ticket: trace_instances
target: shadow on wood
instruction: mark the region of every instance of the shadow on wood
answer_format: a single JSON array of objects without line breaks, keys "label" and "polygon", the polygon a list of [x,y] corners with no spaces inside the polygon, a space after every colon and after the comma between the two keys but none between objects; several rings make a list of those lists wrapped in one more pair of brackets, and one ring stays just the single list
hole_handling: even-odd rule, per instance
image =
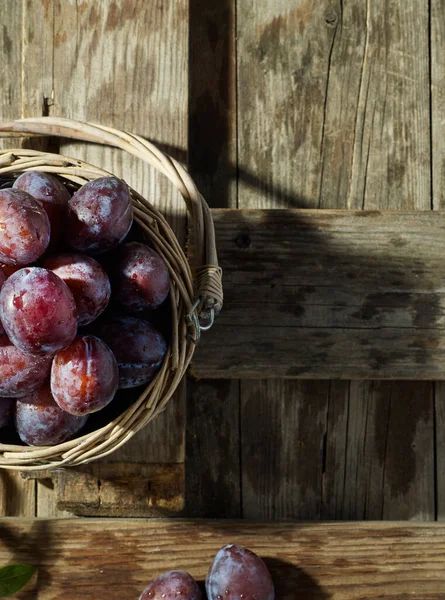
[{"label": "shadow on wood", "polygon": [[[273,208],[430,208],[428,150],[430,117],[427,98],[428,26],[433,33],[431,44],[434,76],[441,78],[440,23],[437,0],[430,13],[424,6],[414,13],[410,2],[384,7],[364,2],[283,2],[264,0],[236,4],[223,0],[209,8],[203,0],[190,0],[190,38],[201,60],[190,63],[190,78],[199,99],[199,110],[192,110],[190,141],[199,147],[190,153],[190,165],[205,196],[214,207]],[[208,453],[223,454],[230,438],[233,447],[255,445],[264,430],[268,432],[276,459],[270,462],[270,452],[257,450],[257,468],[248,456],[242,458],[241,514],[255,518],[305,517],[312,518],[432,518],[434,514],[434,467],[433,384],[428,383],[295,381],[242,382],[241,404],[250,406],[249,417],[234,418],[236,407],[233,393],[213,409],[214,391],[210,398],[196,394],[189,438],[198,479],[202,462],[210,467],[200,481],[207,494],[195,498],[194,509],[226,516],[233,498],[232,480],[240,473],[235,463],[224,455],[221,460],[228,478]],[[215,98],[220,89],[237,83],[239,93],[234,111],[237,121],[236,152],[231,155],[227,148],[234,141],[227,129],[228,118]],[[236,300],[226,279],[226,304],[216,328],[205,336],[204,344],[215,334],[224,343],[225,326]],[[281,297],[269,316],[292,318],[292,290],[287,289],[287,304]],[[237,41],[231,45],[224,14],[231,8],[237,27]],[[237,77],[209,68],[231,60],[237,55]],[[218,429],[206,428],[206,416],[216,422],[220,412],[224,420],[222,440]],[[257,301],[250,315],[260,320],[270,307]],[[434,175],[443,170],[436,144],[433,148]],[[413,38],[401,24],[414,22],[422,34]],[[387,298],[385,313],[389,321],[395,308],[396,298]],[[276,371],[276,356],[265,369],[259,369],[261,378]],[[298,343],[298,330],[285,328],[279,341],[293,335]],[[370,315],[373,306],[365,303],[352,311]],[[215,147],[229,162],[215,162]],[[440,85],[433,88],[433,101],[441,98]],[[405,469],[407,454],[417,469]],[[411,378],[418,376],[415,362],[409,369]],[[216,380],[201,386],[215,388],[221,383]],[[219,142],[226,125],[225,148]],[[312,312],[327,313],[327,309],[319,305]],[[257,480],[249,495],[248,479]],[[378,366],[379,346],[371,364]],[[399,483],[402,478],[406,484],[401,495]],[[289,365],[293,359],[290,348],[286,359]],[[247,292],[254,303],[254,287]],[[414,119],[416,127],[403,127]],[[432,128],[433,133],[440,137],[440,128]],[[436,120],[442,120],[436,103]],[[347,360],[354,360],[355,348]]]},{"label": "shadow on wood", "polygon": [[277,600],[296,600],[300,599],[309,600],[322,600],[331,598],[331,595],[324,591],[313,577],[303,569],[289,562],[273,557],[262,557],[272,576],[276,596]]},{"label": "shadow on wood", "polygon": [[37,575],[32,578],[32,589],[22,591],[20,597],[23,600],[37,600],[42,592],[51,587],[52,578],[46,563],[54,541],[53,536],[49,522],[44,520],[39,520],[32,523],[31,528],[20,534],[16,533],[13,528],[9,526],[7,522],[0,522],[0,539],[6,548],[11,552],[12,556],[10,563],[29,564],[37,569]]},{"label": "shadow on wood", "polygon": [[[187,160],[190,171],[198,187],[211,207],[227,208],[237,206],[236,137],[236,101],[235,0],[221,0],[215,3],[204,0],[189,0],[189,148],[188,157],[184,154],[181,159]],[[239,385],[237,381],[189,381],[187,385],[186,481],[186,515],[196,517],[216,517],[241,518],[239,419]]]},{"label": "shadow on wood", "polygon": [[429,379],[445,377],[445,340],[443,334],[445,323],[445,270],[442,258],[445,251],[445,218],[444,213],[312,210],[220,211],[213,211],[216,228],[220,262],[224,272],[225,305],[211,332],[204,336],[194,359],[193,372],[201,378],[262,378],[281,377],[300,378]]}]

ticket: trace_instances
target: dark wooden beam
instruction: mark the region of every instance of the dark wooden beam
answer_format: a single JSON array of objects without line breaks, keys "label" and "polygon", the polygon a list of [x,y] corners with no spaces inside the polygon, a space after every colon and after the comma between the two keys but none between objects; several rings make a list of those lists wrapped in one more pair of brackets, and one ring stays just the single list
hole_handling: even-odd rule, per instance
[{"label": "dark wooden beam", "polygon": [[192,371],[199,378],[344,378],[445,379],[445,211],[401,212],[318,210],[213,210],[220,261],[224,273],[225,305],[212,330],[205,334],[195,356]]}]

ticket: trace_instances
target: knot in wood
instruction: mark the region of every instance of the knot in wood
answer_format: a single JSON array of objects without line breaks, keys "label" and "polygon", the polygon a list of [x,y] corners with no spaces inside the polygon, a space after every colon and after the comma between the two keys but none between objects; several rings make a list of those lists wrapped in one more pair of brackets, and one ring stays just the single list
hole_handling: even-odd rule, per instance
[{"label": "knot in wood", "polygon": [[338,20],[338,16],[335,10],[329,9],[325,12],[325,21],[327,25],[331,27],[335,26]]}]

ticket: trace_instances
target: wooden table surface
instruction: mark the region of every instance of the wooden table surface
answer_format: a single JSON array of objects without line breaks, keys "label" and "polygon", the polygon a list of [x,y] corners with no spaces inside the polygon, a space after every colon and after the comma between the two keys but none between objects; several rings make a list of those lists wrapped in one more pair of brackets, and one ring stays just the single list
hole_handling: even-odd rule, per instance
[{"label": "wooden table surface", "polygon": [[24,590],[17,595],[17,600],[62,600],[127,600],[136,599],[150,581],[166,570],[179,569],[189,572],[202,585],[217,550],[230,542],[250,548],[263,558],[272,574],[277,600],[347,600],[389,598],[393,600],[412,598],[427,600],[439,600],[445,597],[444,567],[445,529],[443,524],[379,523],[364,523],[347,526],[337,523],[272,523],[193,521],[91,520],[12,520],[0,524],[0,564],[11,561],[30,564],[39,570]]},{"label": "wooden table surface", "polygon": [[[431,210],[444,208],[445,150],[445,40],[442,0],[152,0],[76,0],[5,0],[0,4],[2,65],[0,119],[9,120],[23,116],[58,115],[111,125],[146,136],[187,164],[212,208],[273,209]],[[339,372],[334,380],[212,379],[188,380],[164,413],[105,463],[47,480],[24,479],[18,474],[0,472],[0,516],[68,516],[67,508],[80,514],[125,515],[126,510],[138,515],[173,514],[200,517],[271,519],[355,519],[440,520],[445,513],[445,383],[348,380]],[[162,208],[180,236],[184,234],[183,206],[168,184],[132,158],[96,146],[50,140],[42,146],[109,168]],[[142,488],[151,492],[142,499],[122,484],[122,475],[142,472]]]}]

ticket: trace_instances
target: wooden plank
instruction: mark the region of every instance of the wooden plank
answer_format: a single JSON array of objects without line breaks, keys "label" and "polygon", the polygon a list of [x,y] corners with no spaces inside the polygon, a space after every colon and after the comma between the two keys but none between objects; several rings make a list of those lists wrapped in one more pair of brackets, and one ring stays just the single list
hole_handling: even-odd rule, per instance
[{"label": "wooden plank", "polygon": [[[36,491],[38,498],[38,505],[35,507],[38,513],[38,518],[72,518],[75,516],[72,511],[64,510],[59,503],[59,499],[60,495],[59,490],[58,480],[56,479],[49,478],[42,473],[40,478],[31,482],[36,486]],[[25,482],[30,483],[27,472],[21,472],[22,478]],[[20,511],[16,516],[21,516],[24,514]]]},{"label": "wooden plank", "polygon": [[434,487],[434,449],[432,395],[431,383],[374,382],[352,382],[350,395],[347,452],[345,463],[345,486],[342,504],[338,505],[337,518],[356,520],[367,519],[407,519],[429,520],[434,519],[435,508]]},{"label": "wooden plank", "polygon": [[[22,3],[18,3],[13,0],[6,0],[0,4],[0,20],[4,25],[0,30],[0,58],[2,66],[2,77],[0,83],[0,120],[7,121],[18,118],[23,115],[24,106],[21,83],[22,61]],[[18,473],[0,473],[0,516],[35,516],[35,482],[23,480]],[[17,141],[0,140],[1,148],[17,146]]]},{"label": "wooden plank", "polygon": [[[324,2],[245,0],[239,6],[239,150],[240,207],[259,207],[384,208],[429,209],[431,205],[429,94],[428,3],[355,0],[348,3],[328,0]],[[307,330],[295,329],[295,344],[289,344],[289,324],[307,326],[311,318],[335,322],[350,337],[349,320],[367,315],[370,327],[387,327],[400,315],[400,298],[386,297],[384,310],[370,315],[363,297],[354,310],[355,316],[345,314],[344,306],[355,306],[354,292],[339,301],[334,314],[330,313],[330,301],[324,306],[317,295],[293,302],[302,288],[278,286],[270,290],[264,308],[256,304],[258,319],[264,319],[282,351],[278,357],[268,352],[269,339],[245,336],[239,347],[243,351],[242,360],[249,360],[246,350],[264,343],[262,357],[255,356],[257,371],[277,376],[287,373],[276,364],[298,364],[302,353],[307,351],[309,361],[330,359],[320,347],[320,338],[305,336]],[[357,387],[336,382],[328,403],[324,465],[320,465],[318,457],[308,458],[315,470],[324,469],[322,514],[344,515],[344,498],[357,493],[357,479],[346,478],[345,464],[354,457],[354,445],[349,452],[349,446],[355,435],[349,416],[349,401],[355,404]],[[404,502],[412,502],[412,514],[431,516],[431,496],[423,495],[423,484],[433,485],[431,448],[420,444],[414,458],[419,472],[401,493]],[[416,431],[415,438],[433,437],[430,390],[424,397],[425,386],[412,386],[413,402],[423,404],[428,418],[416,424],[414,415],[409,420],[407,432]],[[325,370],[324,376],[348,377],[349,362],[356,359],[371,333],[364,329],[363,335],[349,338],[348,360],[335,371]],[[371,366],[375,377],[382,376],[382,347],[392,344],[382,332],[374,355],[364,361],[362,371],[353,376],[367,376]],[[397,460],[395,448],[388,448],[388,481],[396,478],[396,471],[403,469],[403,459]],[[388,435],[397,434],[397,444],[406,449],[411,434],[397,431],[398,414],[394,414]],[[242,179],[247,168],[256,175],[256,186],[248,189]],[[378,449],[371,445],[368,449],[370,464],[379,465]],[[389,493],[385,486],[375,494],[377,507]],[[357,425],[360,431],[369,418],[361,408]],[[236,331],[226,327],[223,340],[230,344]],[[420,370],[413,360],[409,377],[414,379]],[[254,289],[243,299],[253,303],[257,297]],[[277,298],[281,313],[268,309]],[[376,398],[370,397],[369,409],[374,415]],[[420,473],[423,459],[427,461],[424,480]],[[366,265],[372,270],[382,268],[379,260],[377,265]],[[332,269],[338,264],[338,255],[334,253]],[[392,384],[393,395],[398,396],[397,384]],[[318,422],[312,422],[313,431],[318,433]],[[313,399],[309,394],[304,399],[309,405]],[[442,10],[441,2],[436,2],[437,13]],[[276,436],[285,437],[275,425]],[[314,333],[324,337],[325,332],[321,329]],[[395,404],[404,413],[401,401]],[[395,493],[392,506],[398,506]],[[399,516],[407,514],[404,506]],[[303,301],[304,313],[299,310]]]},{"label": "wooden plank", "polygon": [[348,434],[350,407],[351,382],[345,381],[331,381],[329,387],[326,426],[324,437],[323,457],[322,472],[323,470],[321,497],[321,519],[327,519],[340,520],[344,518],[344,497],[348,492],[348,488],[354,481],[350,478],[346,479],[346,467],[348,455]]},{"label": "wooden plank", "polygon": [[203,380],[201,381],[188,381],[187,416],[187,425],[185,511],[186,517],[225,518],[236,518],[241,516],[240,461],[240,444],[239,437],[240,409],[239,402],[240,392],[238,380]]},{"label": "wooden plank", "polygon": [[[1,4],[0,11],[1,18],[3,23],[8,23],[7,27],[2,28],[0,35],[0,50],[3,68],[3,74],[1,88],[1,92],[0,115],[2,120],[12,120],[20,117],[22,102],[22,89],[16,82],[17,78],[21,71],[22,41],[21,29],[22,15],[22,5],[18,6],[13,0],[6,0]],[[2,147],[5,147],[5,140],[1,140]]]},{"label": "wooden plank", "polygon": [[[235,28],[236,0],[220,0],[216,3],[205,0],[189,0],[190,55],[189,60],[189,148],[188,161],[190,172],[211,207],[237,207],[236,139],[237,116],[236,107],[236,33]],[[186,498],[185,515],[195,517],[238,518],[241,514],[239,411],[239,382],[223,380],[188,381],[186,445]]]},{"label": "wooden plank", "polygon": [[15,517],[34,517],[36,510],[36,485],[35,481],[24,481],[18,472],[10,472],[0,471],[0,517]]},{"label": "wooden plank", "polygon": [[445,382],[437,382],[435,385],[435,438],[436,476],[437,510],[436,515],[438,521],[445,521],[445,431],[444,427],[445,419]]},{"label": "wooden plank", "polygon": [[378,520],[383,518],[384,475],[390,406],[390,398],[391,382],[352,382],[349,406],[347,453],[345,457],[345,488],[343,498],[343,505],[340,510],[341,518],[346,519],[371,519]]},{"label": "wooden plank", "polygon": [[[375,2],[360,2],[365,43],[361,71],[350,186],[350,206],[354,208],[404,210],[428,210],[432,208],[431,185],[430,54],[429,42],[430,28],[429,3],[413,1],[389,3],[379,0]],[[357,405],[356,420],[359,430],[365,430],[367,461],[360,473],[364,480],[354,481],[347,495],[360,495],[360,489],[367,489],[366,478],[370,476],[371,489],[364,508],[369,518],[435,519],[434,478],[434,460],[433,385],[429,383],[394,383],[371,387],[367,412],[360,405],[360,394],[355,399],[354,384],[351,388],[351,405]],[[410,379],[431,379],[436,376],[425,377],[414,363]],[[362,448],[348,442],[348,463]],[[424,307],[418,314],[421,321],[434,312],[433,307]],[[348,21],[342,23],[351,31],[355,24],[352,10]],[[348,41],[343,47],[344,61],[350,63],[347,52]],[[362,507],[355,505],[351,516],[360,514]],[[357,437],[353,427],[349,429],[349,438]],[[334,91],[340,80],[333,78],[332,82]]]},{"label": "wooden plank", "polygon": [[184,426],[186,415],[185,403],[186,399],[186,385],[184,379],[174,396],[163,411],[141,431],[136,434],[130,441],[104,460],[104,462],[121,462],[170,464],[172,465],[185,463],[185,443]]},{"label": "wooden plank", "polygon": [[[238,62],[238,207],[246,209],[318,207],[322,174],[321,156],[323,151],[326,92],[329,81],[330,55],[337,29],[326,24],[337,3],[330,0],[322,2],[303,0],[242,0],[237,4]],[[323,447],[330,385],[275,381],[259,384],[244,381],[242,385],[242,420],[241,424],[243,491],[243,514],[274,519],[297,516],[320,517],[323,462]],[[236,240],[244,256],[250,252],[249,228],[243,227],[240,232],[233,231],[232,242]],[[281,376],[274,364],[274,369],[257,368],[256,377]],[[267,298],[274,303],[284,289],[274,288],[272,282],[268,285]],[[269,317],[260,302],[252,311],[260,321]],[[225,310],[227,318],[236,309],[229,290]],[[249,288],[247,298],[254,300],[255,289]],[[260,445],[263,434],[272,445]],[[273,326],[284,323],[283,312]],[[234,332],[226,325],[223,330],[231,336]],[[296,313],[295,301],[291,300],[291,312]],[[285,333],[288,340],[293,336],[290,329]],[[249,459],[249,451],[254,449],[253,458]],[[219,335],[216,328],[211,335]],[[231,344],[230,336],[224,342]]]},{"label": "wooden plank", "polygon": [[445,250],[445,214],[441,212],[382,212],[317,210],[231,211],[214,210],[219,252],[224,273],[226,304],[211,333],[207,334],[198,348],[192,369],[200,377],[279,377],[431,379],[445,377],[443,328],[444,322],[443,254]]},{"label": "wooden plank", "polygon": [[[241,422],[242,426],[242,471],[243,517],[250,519],[320,519],[321,502],[323,447],[327,415],[328,382],[298,382],[275,380],[259,380],[254,382],[242,382]],[[304,402],[310,393],[311,402]]]},{"label": "wooden plank", "polygon": [[[43,0],[23,0],[23,29],[20,33],[23,45],[22,62],[20,72],[22,91],[22,117],[32,117],[38,115],[48,115],[54,100],[55,91],[54,86],[53,57],[59,41],[54,36],[54,4]],[[42,146],[41,140],[33,140],[33,146],[37,149]]]},{"label": "wooden plank", "polygon": [[238,3],[237,19],[238,43],[238,90],[239,154],[238,167],[240,208],[276,208],[317,207],[321,172],[320,154],[324,132],[324,105],[329,73],[329,57],[336,31],[326,25],[325,12],[333,3],[295,0],[243,0]]},{"label": "wooden plank", "polygon": [[235,0],[221,0],[212,4],[205,0],[189,0],[189,30],[190,34],[189,61],[189,143],[188,162],[190,170],[200,190],[211,207],[228,207],[235,208],[237,204],[236,158],[236,129],[237,125],[236,96]]},{"label": "wooden plank", "polygon": [[[55,38],[59,41],[54,56],[55,98],[50,113],[110,125],[145,136],[167,148],[178,148],[183,154],[187,147],[188,103],[188,0],[148,2],[141,0],[120,0],[99,5],[92,0],[79,3],[73,0],[55,5]],[[60,151],[106,168],[119,176],[124,176],[135,189],[161,209],[177,233],[183,237],[185,232],[184,205],[178,193],[168,181],[138,159],[112,149],[89,144],[63,143]]]},{"label": "wooden plank", "polygon": [[430,188],[431,182],[429,44],[429,19],[428,2],[413,0],[398,2],[356,0],[351,3],[336,2],[329,13],[330,26],[336,31],[330,56],[322,157],[323,175],[320,196],[320,207],[423,210],[431,208]]},{"label": "wooden plank", "polygon": [[[443,3],[439,0],[432,0],[429,5],[430,11],[430,34],[431,70],[431,123],[432,145],[432,201],[434,210],[441,209],[445,204],[444,184],[445,178],[445,147],[443,135],[445,126],[445,62],[444,58],[445,44],[445,22],[443,18]],[[445,386],[442,382],[438,382],[435,387],[435,436],[437,503],[437,519],[443,521],[445,517],[445,462],[444,458],[445,444],[444,430],[445,426]]]},{"label": "wooden plank", "polygon": [[[56,490],[56,508],[63,514],[73,513],[79,516],[98,516],[105,515],[113,517],[137,517],[141,515],[155,517],[176,515],[183,510],[184,467],[183,463],[175,464],[152,464],[97,461],[91,464],[81,466],[75,469],[60,469],[53,471],[39,471],[23,473],[25,479],[40,479],[45,482],[50,481],[52,485],[48,487]],[[55,517],[62,516],[56,512]]]},{"label": "wooden plank", "polygon": [[407,382],[393,382],[391,386],[389,419],[388,424],[385,461],[382,518],[388,520],[400,519],[419,520],[435,520],[435,467],[433,385],[429,382],[416,382],[414,386]]},{"label": "wooden plank", "polygon": [[174,569],[187,569],[199,582],[203,580],[218,549],[226,543],[235,542],[251,549],[264,558],[271,571],[278,599],[331,598],[338,600],[350,600],[358,598],[402,598],[415,597],[439,600],[445,596],[444,568],[445,534],[444,526],[439,524],[381,523],[334,524],[213,522],[187,521],[182,522],[103,520],[7,520],[0,523],[0,564],[11,561],[32,563],[40,572],[17,597],[24,599],[35,593],[42,600],[66,597],[100,600],[137,597],[148,582],[163,571]]},{"label": "wooden plank", "polygon": [[[24,116],[34,115],[37,101],[46,113],[95,122],[128,130],[155,140],[168,150],[185,153],[187,147],[188,25],[188,1],[146,3],[142,0],[120,0],[100,4],[91,0],[48,3],[44,0],[26,0],[24,7],[23,29],[25,40],[23,59]],[[171,407],[110,459],[121,463],[144,464],[148,474],[155,469],[165,469],[165,481],[171,481],[173,487],[165,498],[176,497],[176,507],[183,503],[177,501],[177,480],[168,476],[178,468],[183,474],[184,451],[185,395],[180,392]],[[123,177],[136,189],[162,209],[182,240],[185,234],[184,205],[171,185],[138,160],[108,148],[63,142],[59,144],[61,153],[81,158]],[[56,506],[75,506],[71,497],[61,498],[63,489],[68,490],[60,478],[50,488],[47,482],[38,482],[39,497],[38,512],[40,516],[56,515],[65,516]],[[153,514],[148,491],[144,501],[136,494],[130,503],[130,489],[127,485],[128,506],[132,513],[140,516]],[[116,514],[118,502],[94,503],[91,499],[85,503],[84,511],[99,515]],[[85,482],[85,498],[89,497],[86,480],[79,471],[79,485]],[[19,90],[22,76],[13,78]],[[121,514],[125,514],[126,503],[121,503]],[[164,466],[152,467],[160,462]]]},{"label": "wooden plank", "polygon": [[441,0],[431,0],[430,7],[430,20],[431,76],[431,123],[432,145],[432,178],[433,206],[436,210],[445,207],[445,193],[444,189],[445,177],[445,145],[444,141],[445,125],[445,63],[444,59],[445,45],[445,22],[443,18],[443,6]]}]

